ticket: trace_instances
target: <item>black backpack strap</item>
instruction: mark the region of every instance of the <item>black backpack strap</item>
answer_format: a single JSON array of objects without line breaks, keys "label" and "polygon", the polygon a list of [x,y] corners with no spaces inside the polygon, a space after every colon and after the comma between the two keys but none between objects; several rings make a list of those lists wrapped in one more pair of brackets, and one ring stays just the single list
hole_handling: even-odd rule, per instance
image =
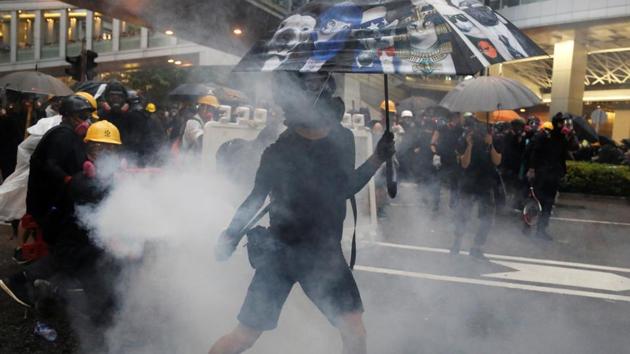
[{"label": "black backpack strap", "polygon": [[354,221],[354,228],[353,232],[352,241],[350,261],[350,269],[353,270],[356,263],[357,251],[356,239],[357,217],[357,205],[356,201],[355,196],[351,196],[350,201],[352,209]]}]

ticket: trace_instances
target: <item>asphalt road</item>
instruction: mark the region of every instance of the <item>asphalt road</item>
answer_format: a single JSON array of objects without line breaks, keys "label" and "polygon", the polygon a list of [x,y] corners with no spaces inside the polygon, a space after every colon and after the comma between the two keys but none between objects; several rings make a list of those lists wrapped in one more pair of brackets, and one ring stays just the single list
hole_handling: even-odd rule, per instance
[{"label": "asphalt road", "polygon": [[[358,266],[355,273],[366,308],[365,321],[368,329],[370,354],[455,353],[565,353],[569,354],[626,353],[630,351],[630,222],[630,204],[622,200],[562,196],[554,214],[550,232],[555,238],[552,243],[524,235],[517,216],[498,216],[486,246],[488,260],[476,260],[463,253],[457,257],[447,254],[452,241],[453,215],[444,202],[440,214],[434,215],[423,206],[414,186],[402,185],[399,198],[393,201],[380,225],[381,234],[376,239],[364,239],[359,246]],[[291,297],[277,331],[265,335],[251,353],[328,353],[338,346],[338,339],[334,331],[298,289]],[[19,327],[21,311],[7,309],[11,304],[2,297],[0,307],[20,335],[10,336],[5,329],[2,341],[16,352],[32,324]],[[47,344],[40,339],[23,352],[67,353],[74,345]],[[466,236],[463,251],[468,251],[477,222],[471,217],[471,233]],[[9,229],[0,226],[0,240],[6,241]],[[290,337],[295,333],[304,347],[296,348]],[[11,268],[5,259],[0,263],[3,275]],[[304,324],[303,331],[292,319],[297,317]],[[5,258],[11,254],[7,251],[1,254]]]}]

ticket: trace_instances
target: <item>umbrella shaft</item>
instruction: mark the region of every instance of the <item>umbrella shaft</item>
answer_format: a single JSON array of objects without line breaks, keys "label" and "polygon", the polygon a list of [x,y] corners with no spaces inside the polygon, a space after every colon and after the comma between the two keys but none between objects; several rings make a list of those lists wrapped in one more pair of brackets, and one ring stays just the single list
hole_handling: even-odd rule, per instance
[{"label": "umbrella shaft", "polygon": [[390,109],[389,92],[388,75],[384,73],[384,77],[385,105],[385,119],[386,117],[385,125],[386,123],[385,131],[389,133],[390,131]]}]

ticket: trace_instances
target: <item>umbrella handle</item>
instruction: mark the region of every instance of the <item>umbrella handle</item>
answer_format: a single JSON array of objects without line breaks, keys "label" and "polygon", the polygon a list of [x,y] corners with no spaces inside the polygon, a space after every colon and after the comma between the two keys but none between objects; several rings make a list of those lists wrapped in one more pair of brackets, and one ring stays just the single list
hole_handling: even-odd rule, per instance
[{"label": "umbrella handle", "polygon": [[386,170],[387,188],[388,194],[393,200],[397,195],[398,190],[397,185],[398,185],[395,167],[393,163],[393,158],[389,158],[386,162]]},{"label": "umbrella handle", "polygon": [[[397,178],[395,168],[393,162],[393,157],[390,157],[386,162],[386,177],[388,194],[392,199],[396,197],[398,189],[397,188]],[[391,131],[390,122],[389,92],[388,77],[387,73],[384,76],[385,104],[386,125],[385,129],[388,134]]]}]

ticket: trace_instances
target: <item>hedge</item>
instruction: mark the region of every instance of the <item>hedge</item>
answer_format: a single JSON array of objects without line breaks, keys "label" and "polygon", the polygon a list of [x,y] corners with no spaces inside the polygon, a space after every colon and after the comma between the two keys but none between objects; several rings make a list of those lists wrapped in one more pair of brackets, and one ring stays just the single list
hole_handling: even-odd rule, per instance
[{"label": "hedge", "polygon": [[561,187],[561,191],[575,193],[610,196],[630,197],[630,166],[620,166],[583,162],[577,162],[569,161],[567,164],[567,176]]}]

